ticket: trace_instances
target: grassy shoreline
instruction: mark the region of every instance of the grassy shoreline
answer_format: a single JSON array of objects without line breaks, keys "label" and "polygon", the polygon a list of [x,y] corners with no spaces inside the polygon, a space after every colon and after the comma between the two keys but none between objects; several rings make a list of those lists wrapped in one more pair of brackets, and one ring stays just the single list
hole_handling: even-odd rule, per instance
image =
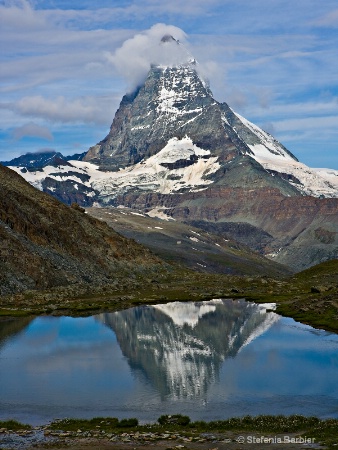
[{"label": "grassy shoreline", "polygon": [[[65,444],[65,439],[69,442],[80,442],[89,438],[98,441],[106,440],[116,444],[123,443],[145,446],[161,441],[170,442],[171,445],[180,442],[184,444],[189,443],[195,444],[198,449],[198,444],[221,442],[236,443],[236,436],[264,436],[270,439],[287,436],[297,439],[303,438],[310,439],[317,444],[324,444],[325,448],[332,449],[338,445],[338,419],[326,419],[322,420],[315,417],[307,417],[299,415],[285,416],[275,416],[263,415],[254,417],[250,416],[238,417],[209,422],[201,421],[192,422],[189,417],[178,414],[161,416],[156,423],[139,425],[137,419],[123,419],[98,417],[91,419],[58,419],[47,425],[33,428],[15,421],[0,421],[0,433],[15,434],[26,436],[35,431],[43,432],[44,440],[38,448],[59,448]],[[45,438],[52,438],[52,443],[45,442]]]},{"label": "grassy shoreline", "polygon": [[242,298],[259,303],[277,303],[277,308],[276,312],[284,316],[291,317],[300,322],[332,332],[338,333],[338,283],[328,277],[329,283],[322,276],[320,281],[326,283],[317,287],[312,285],[318,280],[305,278],[298,275],[287,279],[275,279],[264,277],[232,276],[228,275],[204,274],[187,271],[174,272],[169,276],[163,276],[159,279],[149,279],[117,280],[113,284],[101,286],[83,285],[75,285],[51,289],[47,291],[31,291],[0,298],[0,318],[36,315],[57,315],[84,316],[102,312],[111,312],[145,304],[165,303],[173,301],[196,301],[209,300],[213,298]]}]

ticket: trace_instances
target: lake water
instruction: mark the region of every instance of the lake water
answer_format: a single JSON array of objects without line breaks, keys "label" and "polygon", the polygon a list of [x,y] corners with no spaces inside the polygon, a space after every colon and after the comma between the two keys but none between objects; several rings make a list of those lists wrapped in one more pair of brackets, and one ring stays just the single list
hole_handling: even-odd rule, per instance
[{"label": "lake water", "polygon": [[215,300],[210,302],[170,303],[163,305],[139,307],[115,313],[107,313],[85,318],[47,317],[0,322],[0,420],[12,418],[33,424],[43,424],[55,418],[68,417],[90,418],[95,416],[136,417],[143,422],[155,421],[161,414],[183,413],[195,420],[211,420],[250,414],[302,414],[323,417],[338,417],[338,335],[320,331],[267,311],[265,306],[238,300]]}]

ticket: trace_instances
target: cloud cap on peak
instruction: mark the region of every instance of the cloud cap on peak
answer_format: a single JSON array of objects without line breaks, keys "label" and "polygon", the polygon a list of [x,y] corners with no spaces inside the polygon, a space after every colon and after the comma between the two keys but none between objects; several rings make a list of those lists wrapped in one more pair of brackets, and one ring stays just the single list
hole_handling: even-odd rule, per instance
[{"label": "cloud cap on peak", "polygon": [[129,90],[133,90],[144,81],[151,67],[155,65],[172,67],[189,62],[193,58],[185,46],[180,43],[186,41],[186,35],[183,30],[175,26],[158,23],[147,30],[137,34],[133,37],[125,41],[121,47],[117,49],[115,53],[108,56],[109,59],[114,65],[118,71],[127,81]]}]

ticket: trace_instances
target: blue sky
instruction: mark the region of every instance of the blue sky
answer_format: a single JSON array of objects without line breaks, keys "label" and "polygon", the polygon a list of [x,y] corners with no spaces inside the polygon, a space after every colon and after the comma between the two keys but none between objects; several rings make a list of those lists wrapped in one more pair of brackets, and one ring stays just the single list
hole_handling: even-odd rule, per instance
[{"label": "blue sky", "polygon": [[1,78],[1,97],[0,160],[7,160],[24,153],[52,149],[68,154],[84,151],[105,137],[123,94],[145,75],[149,64],[150,43],[154,40],[154,46],[160,34],[168,32],[179,38],[199,62],[202,72],[208,79],[216,100],[227,102],[234,110],[271,133],[302,161],[312,167],[326,167],[338,169],[338,5],[337,0],[216,0],[141,0],[77,0],[0,0]]}]

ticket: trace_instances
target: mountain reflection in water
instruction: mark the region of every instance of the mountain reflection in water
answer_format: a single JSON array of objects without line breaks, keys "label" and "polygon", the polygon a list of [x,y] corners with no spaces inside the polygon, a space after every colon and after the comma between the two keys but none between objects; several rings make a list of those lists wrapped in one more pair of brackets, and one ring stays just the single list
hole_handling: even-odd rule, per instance
[{"label": "mountain reflection in water", "polygon": [[58,417],[90,418],[95,417],[137,417],[143,421],[155,421],[162,414],[187,414],[194,420],[217,420],[235,416],[266,414],[292,414],[315,415],[322,417],[338,417],[338,335],[318,330],[266,311],[269,306],[257,305],[240,300],[215,300],[210,302],[172,303],[161,305],[140,307],[120,312],[80,318],[42,316],[31,318],[0,321],[0,420],[15,419],[33,424],[41,424]]},{"label": "mountain reflection in water", "polygon": [[206,397],[208,387],[218,379],[222,362],[227,358],[233,357],[246,345],[269,328],[274,323],[279,320],[279,316],[272,312],[266,312],[267,306],[247,302],[243,300],[213,300],[207,302],[185,303],[177,302],[146,307],[142,306],[120,312],[100,314],[97,319],[115,332],[119,345],[133,372],[144,375],[160,393],[161,398],[180,399],[189,398],[189,399]]}]

